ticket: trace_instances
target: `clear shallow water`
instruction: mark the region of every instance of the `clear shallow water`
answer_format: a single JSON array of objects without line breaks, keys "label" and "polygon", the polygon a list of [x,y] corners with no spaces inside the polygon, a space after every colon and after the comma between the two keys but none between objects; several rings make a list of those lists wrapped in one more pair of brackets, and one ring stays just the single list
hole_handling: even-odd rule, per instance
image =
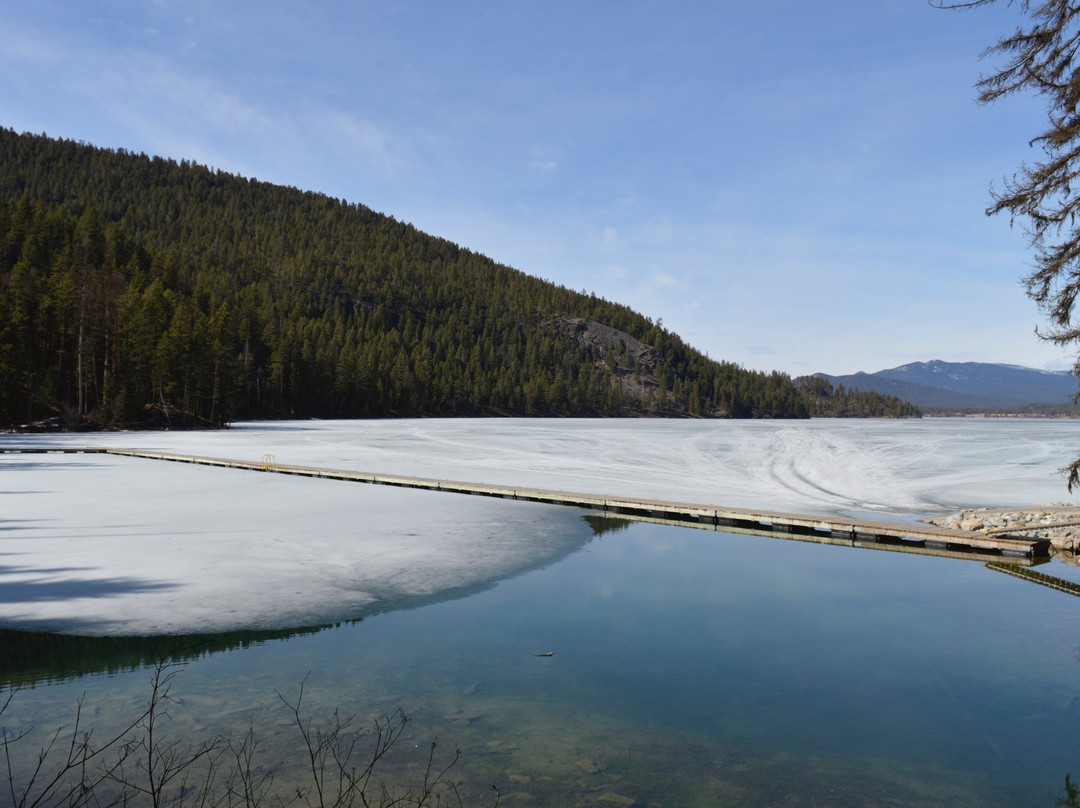
[{"label": "clear shallow water", "polygon": [[[581,552],[466,598],[373,617],[305,636],[209,655],[188,663],[174,685],[171,731],[185,737],[244,732],[252,721],[272,759],[295,759],[298,748],[275,690],[290,695],[306,677],[306,701],[314,715],[329,715],[333,708],[366,716],[402,707],[414,715],[401,748],[415,761],[434,737],[447,752],[460,746],[463,757],[454,770],[469,804],[490,804],[490,785],[546,805],[589,804],[604,792],[626,795],[648,805],[1049,805],[1069,772],[1080,772],[1080,660],[1080,612],[1075,598],[991,572],[978,563],[891,554],[642,524],[598,536]],[[86,677],[20,692],[8,719],[53,727],[84,691],[95,720],[105,723],[132,712],[146,697],[146,670]]]},{"label": "clear shallow water", "polygon": [[[1068,773],[1080,774],[1080,600],[994,572],[981,564],[634,523],[598,534],[583,549],[459,598],[282,637],[184,638],[191,657],[174,683],[169,732],[184,740],[256,729],[267,761],[283,763],[282,784],[298,774],[299,739],[276,692],[295,694],[302,680],[309,714],[356,713],[362,722],[400,707],[414,715],[384,774],[409,779],[437,736],[441,751],[463,750],[454,771],[467,805],[490,805],[495,784],[508,804],[595,805],[604,793],[625,795],[647,805],[1051,806]],[[656,496],[679,489],[681,499],[787,508],[817,501],[822,509],[890,511],[910,519],[938,505],[1020,504],[1066,498],[1055,470],[1077,427],[1075,422],[928,422],[717,425],[585,422],[480,422],[425,422],[260,426],[227,433],[225,448],[209,452],[206,436],[175,436],[178,443],[201,441],[200,453],[249,457],[271,447],[278,460],[500,482],[515,474],[544,486],[563,468],[573,482],[560,487]],[[146,642],[91,638],[49,649],[10,634],[0,639],[0,680],[26,684],[1,720],[13,728],[69,726],[76,699],[85,693],[85,716],[102,729],[136,713],[147,697]],[[449,495],[403,491],[407,512],[432,514]],[[114,444],[154,441],[179,452],[168,436],[118,436]]]}]

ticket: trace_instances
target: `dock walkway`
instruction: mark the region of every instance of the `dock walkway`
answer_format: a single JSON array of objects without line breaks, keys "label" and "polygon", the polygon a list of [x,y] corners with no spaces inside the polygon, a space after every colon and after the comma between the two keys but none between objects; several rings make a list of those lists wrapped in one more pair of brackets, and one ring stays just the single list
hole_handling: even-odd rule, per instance
[{"label": "dock walkway", "polygon": [[917,523],[911,524],[876,521],[850,517],[803,514],[689,503],[457,481],[277,463],[270,454],[254,461],[103,447],[98,448],[0,447],[0,453],[93,453],[203,465],[484,496],[584,508],[628,519],[805,541],[981,560],[1025,560],[1031,562],[1049,557],[1050,540],[1010,534],[972,532]]}]

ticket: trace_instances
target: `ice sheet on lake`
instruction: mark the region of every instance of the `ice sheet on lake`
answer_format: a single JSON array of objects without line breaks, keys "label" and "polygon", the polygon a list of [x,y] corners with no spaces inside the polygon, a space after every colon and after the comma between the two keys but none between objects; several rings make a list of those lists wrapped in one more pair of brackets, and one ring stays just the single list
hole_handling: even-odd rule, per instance
[{"label": "ice sheet on lake", "polygon": [[[588,540],[589,530],[577,512],[552,506],[94,455],[0,455],[0,626],[101,634],[146,634],[296,626],[345,618],[492,581],[567,553]],[[931,419],[916,421],[662,421],[497,419],[254,423],[214,432],[0,437],[0,445],[108,445],[258,461],[266,453],[283,463],[730,506],[818,513],[868,514],[905,520],[961,507],[1028,505],[1069,499],[1058,470],[1080,447],[1080,422],[1063,420]]]},{"label": "ice sheet on lake", "polygon": [[392,488],[97,455],[8,455],[0,458],[0,627],[94,635],[147,635],[197,633],[319,625],[401,607],[491,582],[579,549],[593,534],[580,515],[568,509]]}]

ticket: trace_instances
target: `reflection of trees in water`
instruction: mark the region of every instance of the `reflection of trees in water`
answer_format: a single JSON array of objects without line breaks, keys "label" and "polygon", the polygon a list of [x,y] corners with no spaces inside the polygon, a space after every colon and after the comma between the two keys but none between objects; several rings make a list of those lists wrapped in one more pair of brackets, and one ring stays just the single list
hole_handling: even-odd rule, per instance
[{"label": "reflection of trees in water", "polygon": [[1065,785],[1063,793],[1055,797],[1055,805],[1061,808],[1080,808],[1080,787],[1071,779],[1071,774],[1067,774],[1065,780]]},{"label": "reflection of trees in water", "polygon": [[594,536],[598,537],[607,534],[627,530],[633,521],[623,518],[618,518],[591,514],[584,517],[585,520],[593,530]]},{"label": "reflection of trees in water", "polygon": [[244,648],[276,640],[317,633],[333,626],[319,626],[269,631],[240,631],[217,634],[203,634],[145,637],[90,637],[16,631],[0,629],[0,686],[14,686],[64,680],[96,672],[114,673],[144,668],[165,657],[181,661],[192,660],[207,654]]},{"label": "reflection of trees in water", "polygon": [[[351,614],[349,618],[310,626],[265,630],[245,630],[220,633],[120,637],[79,636],[0,629],[0,687],[63,681],[92,673],[114,673],[145,668],[164,658],[181,662],[218,652],[239,650],[273,641],[287,640],[361,622],[365,619],[386,612],[417,608],[470,596],[492,588],[501,578],[452,588],[430,595],[382,599],[360,614]],[[578,551],[593,539],[606,533],[627,530],[634,522],[592,513],[581,516],[591,532],[575,529],[566,533],[567,540],[553,555],[535,560],[503,576],[512,577],[545,567]]]}]

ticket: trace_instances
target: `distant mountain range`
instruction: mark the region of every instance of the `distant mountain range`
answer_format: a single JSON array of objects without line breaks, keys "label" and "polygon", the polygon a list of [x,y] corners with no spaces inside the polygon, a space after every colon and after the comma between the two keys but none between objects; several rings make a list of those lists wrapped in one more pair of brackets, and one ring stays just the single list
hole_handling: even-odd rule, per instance
[{"label": "distant mountain range", "polygon": [[935,360],[928,362],[918,362],[872,373],[859,372],[855,374],[838,376],[819,373],[814,375],[829,380],[833,385],[896,396],[929,411],[945,409],[987,410],[1019,409],[1032,405],[1049,405],[1066,409],[1071,407],[1080,383],[1069,371],[1045,371],[1013,365],[974,362],[954,363]]}]

